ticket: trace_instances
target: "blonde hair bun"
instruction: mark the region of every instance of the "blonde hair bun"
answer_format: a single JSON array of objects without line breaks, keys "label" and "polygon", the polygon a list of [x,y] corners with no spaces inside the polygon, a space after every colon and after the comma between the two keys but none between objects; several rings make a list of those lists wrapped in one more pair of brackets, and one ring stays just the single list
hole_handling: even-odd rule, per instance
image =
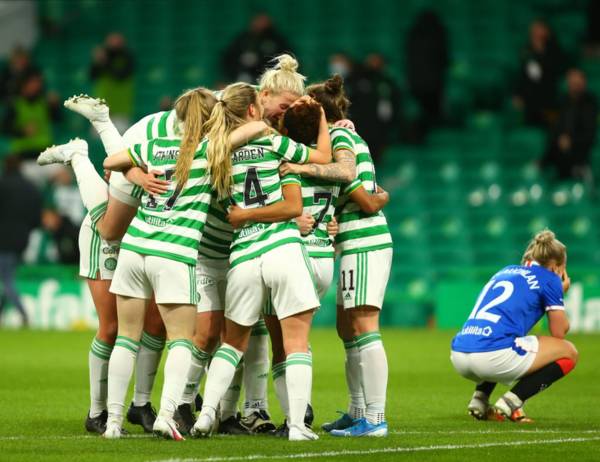
[{"label": "blonde hair bun", "polygon": [[558,265],[562,265],[566,260],[566,247],[563,243],[556,239],[555,233],[548,229],[544,229],[536,234],[530,242],[523,256],[522,262],[525,262],[533,260],[538,262],[542,266],[547,267],[553,262]]},{"label": "blonde hair bun", "polygon": [[292,56],[288,54],[283,54],[276,57],[271,61],[275,63],[274,69],[280,69],[284,71],[293,73],[297,71],[299,64],[297,60]]},{"label": "blonde hair bun", "polygon": [[547,244],[551,242],[555,239],[555,233],[547,229],[536,234],[534,238],[535,243],[543,245]]},{"label": "blonde hair bun", "polygon": [[271,62],[273,66],[265,70],[258,80],[260,90],[267,90],[275,94],[279,94],[283,92],[289,92],[299,96],[303,95],[305,91],[304,86],[305,76],[297,72],[299,65],[297,59],[288,54],[283,54],[274,58]]}]

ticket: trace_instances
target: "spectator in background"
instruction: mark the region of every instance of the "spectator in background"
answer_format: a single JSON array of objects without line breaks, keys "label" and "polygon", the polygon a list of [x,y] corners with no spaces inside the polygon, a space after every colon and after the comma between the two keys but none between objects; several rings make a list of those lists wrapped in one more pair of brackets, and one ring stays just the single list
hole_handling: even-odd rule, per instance
[{"label": "spectator in background", "polygon": [[589,0],[586,13],[587,18],[587,38],[586,36],[587,53],[592,56],[600,57],[600,1],[596,0]]},{"label": "spectator in background", "polygon": [[382,55],[376,53],[368,55],[363,66],[350,77],[349,84],[348,95],[351,99],[352,106],[351,111],[351,118],[369,146],[373,158],[376,163],[389,142],[396,141],[400,123],[400,110],[401,103],[400,90],[394,79],[388,75],[385,68],[386,64]]},{"label": "spectator in background", "polygon": [[52,123],[60,118],[60,104],[58,96],[52,93],[46,94],[42,75],[37,70],[33,70],[21,79],[18,95],[11,100],[7,106],[2,125],[3,132],[11,138],[11,150],[25,159],[35,159],[40,152],[52,144]]},{"label": "spectator in background", "polygon": [[171,96],[164,96],[160,99],[159,106],[159,111],[168,111],[173,109],[174,102]]},{"label": "spectator in background", "polygon": [[[338,73],[344,80],[344,88],[346,92],[351,90],[354,81],[356,64],[354,62],[346,53],[339,52],[329,56],[329,74],[332,76]],[[350,90],[348,87],[350,84]]]},{"label": "spectator in background", "polygon": [[28,317],[14,283],[14,275],[23,252],[26,248],[31,231],[39,225],[40,221],[42,202],[40,194],[34,185],[29,182],[20,172],[20,156],[12,155],[5,158],[4,165],[4,171],[0,179],[0,228],[2,232],[2,239],[0,239],[0,277],[2,289],[0,301],[0,317],[8,302],[15,306],[21,315],[23,327],[28,326]]},{"label": "spectator in background", "polygon": [[5,104],[9,104],[10,100],[18,96],[21,82],[26,77],[38,71],[37,67],[32,64],[30,55],[28,51],[20,47],[16,47],[12,52],[7,64],[2,70],[0,74],[0,101]]},{"label": "spectator in background", "polygon": [[284,52],[289,52],[290,48],[284,36],[276,30],[270,17],[266,14],[259,14],[252,19],[248,29],[237,36],[224,52],[222,62],[222,69],[228,81],[241,81],[249,83],[254,83],[272,58]]},{"label": "spectator in background", "polygon": [[417,17],[414,23],[410,28],[406,44],[406,69],[409,91],[420,107],[421,115],[416,128],[416,140],[421,142],[430,129],[440,121],[442,114],[442,109],[446,72],[449,62],[448,39],[446,28],[436,13],[431,10],[424,10]]},{"label": "spectator in background", "polygon": [[598,107],[596,97],[587,90],[586,76],[580,69],[571,69],[567,75],[567,94],[561,104],[557,123],[554,129],[550,132],[547,150],[541,162],[542,167],[549,167],[555,169],[560,179],[566,179],[570,178],[583,179],[589,174],[590,155],[595,140],[597,125]]},{"label": "spectator in background", "polygon": [[565,68],[565,61],[564,56],[555,38],[547,24],[540,20],[536,20],[530,25],[529,34],[529,43],[523,51],[521,57],[519,74],[513,101],[516,108],[524,112],[524,119],[526,124],[546,127],[555,120],[558,100],[558,85]]},{"label": "spectator in background", "polygon": [[90,77],[95,84],[94,92],[96,97],[104,98],[108,103],[111,109],[111,118],[121,133],[129,127],[133,112],[134,94],[134,81],[133,76],[135,68],[133,53],[127,48],[126,41],[123,35],[119,33],[112,33],[107,36],[104,45],[94,49],[93,60],[90,70]]}]

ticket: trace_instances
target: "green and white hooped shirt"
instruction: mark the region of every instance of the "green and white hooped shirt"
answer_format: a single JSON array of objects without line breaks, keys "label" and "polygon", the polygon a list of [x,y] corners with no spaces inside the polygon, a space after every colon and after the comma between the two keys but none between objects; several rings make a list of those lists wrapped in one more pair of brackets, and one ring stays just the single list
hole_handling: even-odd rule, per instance
[{"label": "green and white hooped shirt", "polygon": [[128,151],[135,166],[146,166],[148,170],[162,171],[159,178],[170,182],[167,192],[157,196],[144,193],[139,208],[122,241],[121,248],[142,254],[158,256],[192,265],[196,264],[201,237],[204,229],[210,204],[212,188],[207,170],[206,147],[208,141],[202,140],[193,158],[188,180],[181,188],[176,181],[170,181],[174,176],[176,162],[179,155],[180,139],[157,138],[135,146]]},{"label": "green and white hooped shirt", "polygon": [[[199,255],[209,259],[217,259],[221,260],[228,259],[230,255],[230,247],[233,235],[233,229],[225,217],[226,213],[213,194],[206,222],[205,228],[200,242]],[[174,110],[155,113],[149,117],[146,123],[146,132],[149,139],[157,137],[177,138],[181,138],[181,134],[178,126],[178,122]]]},{"label": "green and white hooped shirt", "polygon": [[[307,163],[309,155],[309,148],[282,135],[270,135],[253,140],[232,153],[232,193],[231,200],[241,208],[254,208],[263,207],[283,200],[279,171],[279,167],[283,161],[298,163]],[[232,267],[243,262],[250,260],[259,256],[278,246],[294,242],[303,243],[295,219],[284,222],[276,223],[248,223],[244,227],[234,231],[231,251],[230,262]]]},{"label": "green and white hooped shirt", "polygon": [[[338,183],[311,177],[301,177],[297,175],[288,175],[282,179],[282,184],[300,184],[302,189],[303,213],[312,215],[315,220],[315,225],[312,232],[302,238],[310,258],[333,258],[335,254],[333,242],[327,231],[327,225],[334,215],[340,193],[341,185]],[[331,139],[333,153],[339,150],[346,150],[353,151],[354,147],[345,129],[330,127],[329,131]]]},{"label": "green and white hooped shirt", "polygon": [[359,205],[349,200],[349,195],[362,185],[368,193],[375,193],[377,189],[376,176],[373,161],[367,144],[358,134],[346,129],[338,129],[336,136],[332,135],[332,143],[336,142],[337,137],[342,137],[344,143],[351,142],[352,146],[351,150],[355,153],[357,174],[356,179],[343,187],[336,213],[339,225],[339,232],[335,239],[336,251],[342,255],[378,250],[392,247],[392,240],[386,219],[382,211],[372,214],[368,214],[361,211]]}]

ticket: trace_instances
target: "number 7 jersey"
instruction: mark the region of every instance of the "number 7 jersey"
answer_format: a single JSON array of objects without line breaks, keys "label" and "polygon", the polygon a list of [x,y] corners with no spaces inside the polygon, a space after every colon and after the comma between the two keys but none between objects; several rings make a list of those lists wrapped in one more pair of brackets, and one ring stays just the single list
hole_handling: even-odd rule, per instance
[{"label": "number 7 jersey", "polygon": [[515,338],[525,336],[547,311],[564,310],[562,281],[558,275],[534,263],[532,266],[507,266],[495,274],[482,290],[468,319],[461,330],[452,340],[452,351],[469,353],[494,351],[512,347]]},{"label": "number 7 jersey", "polygon": [[207,171],[206,147],[207,143],[204,139],[198,147],[193,159],[188,179],[184,185],[179,185],[173,177],[180,147],[181,140],[177,139],[157,138],[134,146],[128,151],[135,166],[145,166],[148,171],[160,171],[158,178],[169,181],[168,191],[159,196],[144,193],[141,203],[121,243],[121,248],[146,255],[152,255],[178,261],[192,265],[196,264],[199,245],[209,209],[212,189]]}]

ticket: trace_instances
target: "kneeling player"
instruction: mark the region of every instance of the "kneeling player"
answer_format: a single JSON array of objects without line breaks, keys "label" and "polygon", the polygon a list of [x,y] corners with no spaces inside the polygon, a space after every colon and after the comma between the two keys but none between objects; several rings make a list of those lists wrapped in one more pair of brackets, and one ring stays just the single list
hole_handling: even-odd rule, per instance
[{"label": "kneeling player", "polygon": [[[567,291],[570,283],[566,269],[566,248],[551,231],[546,230],[537,234],[526,249],[521,265],[508,266],[497,272],[484,287],[467,321],[452,342],[451,360],[456,370],[464,377],[479,383],[468,406],[469,414],[478,419],[495,418],[499,420],[509,419],[516,422],[532,422],[525,415],[522,409],[525,401],[567,374],[574,368],[579,355],[572,342],[563,340],[570,326],[564,310],[563,293]],[[497,383],[511,384],[516,381],[516,385],[497,400],[493,409],[489,405],[489,398]],[[546,313],[551,336],[537,336],[527,335],[530,329],[542,318]]]}]

